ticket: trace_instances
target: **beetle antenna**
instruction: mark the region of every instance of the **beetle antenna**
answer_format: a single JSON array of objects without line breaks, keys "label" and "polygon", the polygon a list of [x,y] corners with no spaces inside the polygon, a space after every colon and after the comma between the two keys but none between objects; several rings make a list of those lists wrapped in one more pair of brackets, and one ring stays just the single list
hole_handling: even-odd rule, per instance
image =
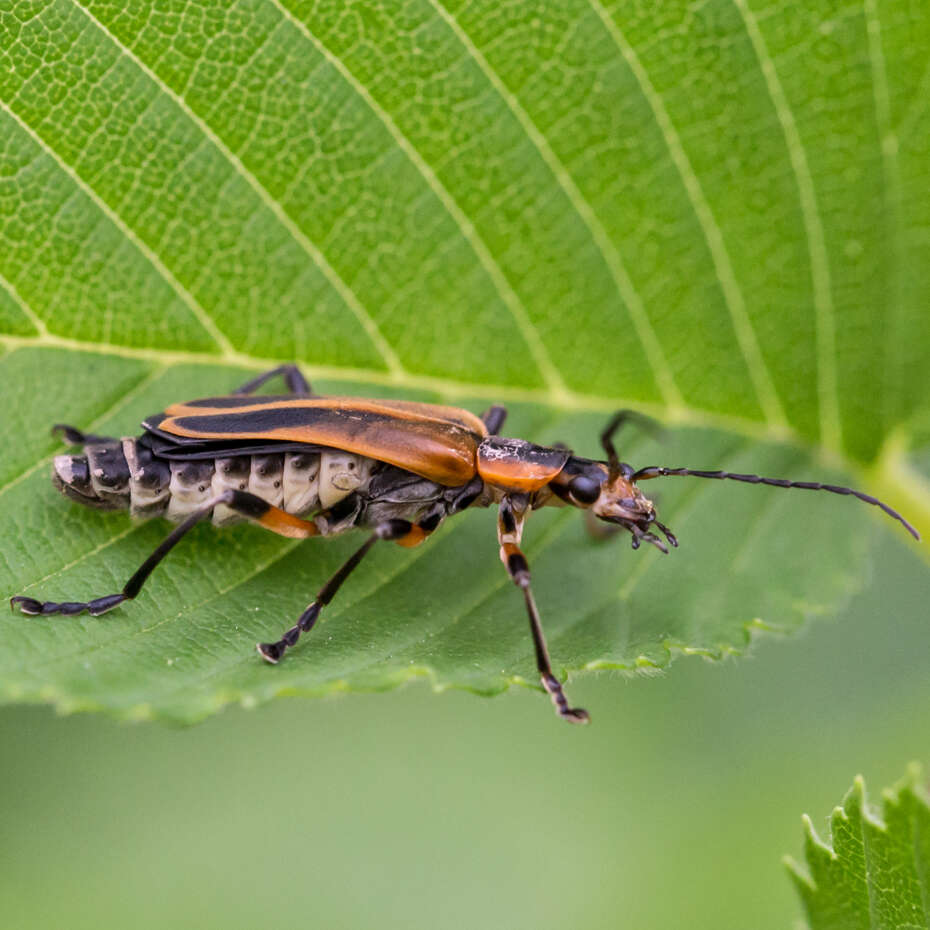
[{"label": "beetle antenna", "polygon": [[901,523],[916,540],[921,540],[920,534],[908,520],[885,503],[874,497],[847,487],[811,482],[794,481],[721,471],[708,471],[651,466],[637,470],[632,476],[632,482],[666,476],[691,476],[703,478],[724,480],[729,479],[754,484],[762,484],[775,487],[804,489],[809,490],[822,490],[841,495],[852,496],[864,502],[878,507],[891,517]]}]

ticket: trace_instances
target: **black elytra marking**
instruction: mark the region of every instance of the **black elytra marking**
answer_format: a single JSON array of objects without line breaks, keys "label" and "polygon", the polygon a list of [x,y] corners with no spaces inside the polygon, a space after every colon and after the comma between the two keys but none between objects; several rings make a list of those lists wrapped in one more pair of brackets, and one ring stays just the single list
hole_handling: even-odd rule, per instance
[{"label": "black elytra marking", "polygon": [[263,410],[239,410],[233,413],[201,416],[189,415],[177,417],[175,421],[179,427],[196,434],[233,434],[256,435],[277,430],[310,427],[322,423],[329,424],[335,421],[346,424],[354,433],[359,426],[376,424],[385,421],[385,413],[344,406],[337,407],[282,407]]}]

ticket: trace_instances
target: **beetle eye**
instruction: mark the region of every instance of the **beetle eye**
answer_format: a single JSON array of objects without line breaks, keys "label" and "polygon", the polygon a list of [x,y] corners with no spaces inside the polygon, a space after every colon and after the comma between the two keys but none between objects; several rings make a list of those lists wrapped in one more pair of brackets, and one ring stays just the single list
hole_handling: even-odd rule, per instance
[{"label": "beetle eye", "polygon": [[588,504],[594,503],[598,498],[600,494],[600,483],[594,479],[584,475],[579,475],[571,479],[569,486],[569,491],[574,498],[581,503]]}]

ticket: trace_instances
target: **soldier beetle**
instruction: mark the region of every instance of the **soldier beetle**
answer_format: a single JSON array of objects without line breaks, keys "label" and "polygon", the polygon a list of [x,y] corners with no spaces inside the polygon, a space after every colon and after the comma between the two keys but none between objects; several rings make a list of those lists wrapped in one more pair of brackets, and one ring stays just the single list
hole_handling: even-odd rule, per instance
[{"label": "soldier beetle", "polygon": [[[100,509],[128,509],[134,517],[163,516],[180,523],[134,573],[121,591],[84,602],[43,602],[24,595],[10,601],[28,615],[103,613],[136,596],[153,570],[195,524],[209,516],[219,526],[247,518],[280,535],[299,539],[333,536],[357,527],[369,530],[368,537],[323,586],[292,627],[277,641],[257,644],[260,656],[274,665],[315,625],[320,613],[375,544],[383,539],[406,547],[420,545],[450,516],[472,507],[497,507],[500,559],[525,601],[540,679],[561,718],[574,722],[588,722],[588,712],[570,705],[551,665],[521,541],[526,516],[546,505],[570,505],[631,534],[633,549],[646,542],[665,552],[679,544],[637,484],[667,475],[733,480],[776,487],[826,491],[855,498],[878,507],[919,539],[917,531],[903,516],[878,499],[848,487],[724,472],[652,466],[636,469],[619,459],[613,440],[623,423],[646,419],[633,411],[620,411],[610,420],[600,437],[606,461],[583,458],[560,446],[547,447],[499,435],[508,411],[494,405],[480,417],[464,409],[424,403],[315,395],[296,365],[283,365],[252,379],[230,395],[177,403],[144,421],[142,436],[119,439],[88,435],[69,425],[55,426],[71,444],[83,446],[82,454],[55,456],[52,481],[70,499]],[[282,376],[289,393],[276,396],[254,395],[254,391],[274,376]]]}]

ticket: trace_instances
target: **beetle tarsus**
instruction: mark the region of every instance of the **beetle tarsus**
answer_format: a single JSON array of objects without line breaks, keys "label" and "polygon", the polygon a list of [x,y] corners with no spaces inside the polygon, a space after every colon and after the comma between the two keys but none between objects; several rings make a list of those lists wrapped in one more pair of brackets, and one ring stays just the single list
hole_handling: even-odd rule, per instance
[{"label": "beetle tarsus", "polygon": [[282,657],[286,648],[281,642],[275,643],[260,643],[256,645],[256,649],[263,659],[271,664],[277,664]]},{"label": "beetle tarsus", "polygon": [[590,722],[590,716],[584,708],[574,708],[569,706],[567,698],[558,679],[552,673],[542,673],[540,677],[544,688],[550,696],[559,716],[569,722],[574,723],[586,723]]},{"label": "beetle tarsus", "polygon": [[33,598],[22,596],[16,596],[10,599],[11,609],[18,606],[22,613],[32,616],[44,616],[57,615],[74,616],[86,611],[93,616],[97,616],[117,606],[128,599],[127,595],[121,593],[104,596],[87,602],[41,602]]}]

